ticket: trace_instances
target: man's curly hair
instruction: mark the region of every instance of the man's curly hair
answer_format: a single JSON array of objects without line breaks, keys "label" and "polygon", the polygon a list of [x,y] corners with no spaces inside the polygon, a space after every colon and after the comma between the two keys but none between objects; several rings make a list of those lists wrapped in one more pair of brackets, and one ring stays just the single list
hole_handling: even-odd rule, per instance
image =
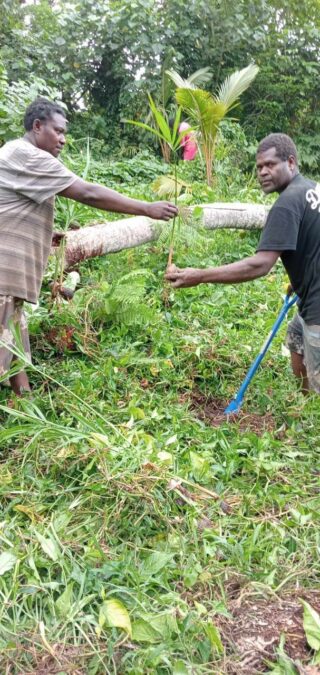
[{"label": "man's curly hair", "polygon": [[283,133],[271,133],[263,139],[259,144],[257,150],[257,154],[264,152],[272,148],[275,148],[277,156],[284,161],[288,160],[290,156],[293,156],[298,165],[298,159],[297,150],[295,145],[292,139],[287,135]]},{"label": "man's curly hair", "polygon": [[61,115],[65,118],[66,117],[65,112],[62,107],[55,103],[43,97],[38,97],[28,106],[25,112],[24,119],[24,126],[26,131],[31,131],[33,127],[33,122],[37,119],[42,121],[46,121],[52,119],[53,115],[57,113]]}]

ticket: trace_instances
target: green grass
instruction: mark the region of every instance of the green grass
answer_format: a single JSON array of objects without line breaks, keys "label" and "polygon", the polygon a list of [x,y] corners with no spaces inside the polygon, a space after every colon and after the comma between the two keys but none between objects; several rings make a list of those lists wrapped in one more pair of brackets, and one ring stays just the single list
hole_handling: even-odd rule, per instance
[{"label": "green grass", "polygon": [[[240,384],[247,369],[268,332],[281,305],[286,282],[280,265],[268,278],[240,286],[206,286],[173,292],[162,284],[167,252],[144,247],[80,265],[83,288],[72,304],[48,311],[44,287],[42,313],[32,319],[34,369],[30,368],[34,399],[6,410],[7,389],[0,391],[1,441],[0,487],[1,495],[0,542],[0,655],[1,673],[33,673],[40,664],[50,672],[118,673],[141,674],[224,673],[224,656],[218,633],[214,630],[215,616],[226,613],[230,590],[236,584],[256,591],[277,593],[295,586],[316,587],[319,583],[319,458],[320,438],[318,397],[303,398],[295,386],[287,358],[281,351],[285,328],[276,340],[247,392],[244,410],[274,416],[275,432],[260,435],[227,423],[216,429],[197,419],[188,401],[193,392],[229,400]],[[148,323],[138,311],[135,324],[125,325],[104,312],[104,283],[114,284],[126,273],[139,268],[152,272],[146,283],[144,303],[150,310]],[[205,249],[179,250],[177,264],[212,265],[230,261],[254,251],[258,235],[227,231],[214,233]],[[63,353],[47,338],[50,327],[73,326],[75,350]],[[219,496],[216,500],[202,488]]]}]

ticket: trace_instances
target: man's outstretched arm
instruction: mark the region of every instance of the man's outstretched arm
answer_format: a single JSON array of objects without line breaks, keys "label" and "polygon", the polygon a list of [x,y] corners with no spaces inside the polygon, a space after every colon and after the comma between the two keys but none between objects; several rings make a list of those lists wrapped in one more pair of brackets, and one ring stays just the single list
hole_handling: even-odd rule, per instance
[{"label": "man's outstretched arm", "polygon": [[151,203],[129,198],[115,191],[100,185],[87,182],[79,178],[70,186],[60,193],[61,196],[89,205],[96,208],[108,211],[134,215],[140,215],[147,216],[154,219],[167,220],[177,215],[178,210],[175,205],[165,201]]},{"label": "man's outstretched arm", "polygon": [[275,264],[281,253],[277,251],[259,251],[255,255],[233,263],[214,268],[185,268],[183,269],[177,268],[173,265],[168,269],[165,276],[171,283],[173,287],[177,288],[190,287],[198,285],[202,283],[219,283],[228,284],[239,283],[252,280],[267,274]]}]

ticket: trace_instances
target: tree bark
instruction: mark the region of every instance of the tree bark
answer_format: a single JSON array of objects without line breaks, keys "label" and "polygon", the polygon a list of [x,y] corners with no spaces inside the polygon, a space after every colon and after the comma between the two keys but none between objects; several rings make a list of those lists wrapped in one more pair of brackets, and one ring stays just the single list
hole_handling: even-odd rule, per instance
[{"label": "tree bark", "polygon": [[[161,221],[157,221],[141,216],[132,217],[82,228],[78,230],[68,232],[66,236],[65,267],[69,268],[79,262],[88,258],[99,256],[138,246],[158,239],[161,229]],[[224,228],[249,230],[263,228],[269,208],[263,205],[238,203],[215,203],[203,205],[203,226],[208,229],[220,229]],[[192,208],[187,208],[188,214],[192,214]]]}]

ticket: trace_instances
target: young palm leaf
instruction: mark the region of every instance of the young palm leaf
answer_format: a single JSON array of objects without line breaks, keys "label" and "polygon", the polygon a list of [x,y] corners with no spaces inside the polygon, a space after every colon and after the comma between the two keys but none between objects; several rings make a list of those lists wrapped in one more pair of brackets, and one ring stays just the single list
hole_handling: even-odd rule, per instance
[{"label": "young palm leaf", "polygon": [[[177,167],[176,156],[182,140],[187,133],[190,133],[190,128],[179,133],[179,129],[181,116],[181,110],[180,106],[176,112],[173,124],[171,128],[167,120],[166,115],[159,110],[153,100],[149,93],[149,103],[150,107],[156,127],[156,129],[144,123],[125,119],[124,122],[138,126],[148,131],[158,137],[161,146],[163,149],[163,144],[168,144],[167,145],[173,153],[175,158],[174,167],[174,179],[175,183],[174,198],[174,203],[177,204],[178,191],[177,182]],[[173,253],[173,244],[177,218],[174,217],[171,228],[170,243],[168,261],[168,265],[172,265]]]},{"label": "young palm leaf", "polygon": [[199,132],[201,148],[205,159],[208,186],[212,186],[212,171],[216,141],[219,124],[230,110],[238,104],[240,95],[247,89],[258,73],[259,68],[256,65],[252,64],[240,71],[236,71],[223,82],[216,95],[195,87],[193,83],[185,80],[175,78],[175,82],[180,81],[184,85],[177,88],[176,95],[176,99],[178,104],[187,114],[192,121]]}]

